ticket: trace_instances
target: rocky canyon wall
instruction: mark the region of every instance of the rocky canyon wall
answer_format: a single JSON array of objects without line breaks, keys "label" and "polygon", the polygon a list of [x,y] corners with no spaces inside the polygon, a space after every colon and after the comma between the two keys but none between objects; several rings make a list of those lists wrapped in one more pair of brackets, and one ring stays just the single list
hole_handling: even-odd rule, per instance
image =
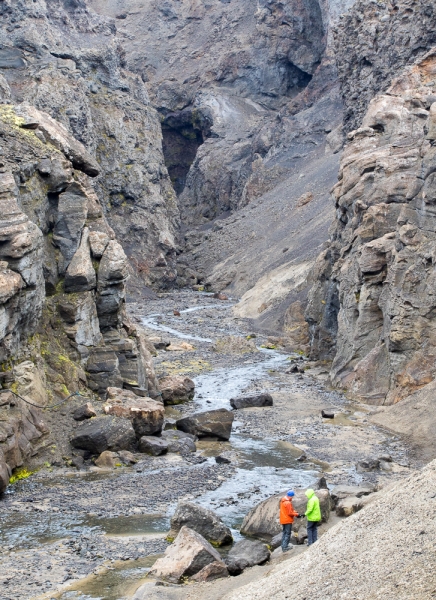
[{"label": "rocky canyon wall", "polygon": [[342,157],[338,182],[333,189],[336,211],[336,217],[330,243],[318,259],[315,270],[316,283],[312,289],[306,316],[311,329],[313,355],[323,358],[333,357],[331,376],[335,384],[349,390],[352,395],[370,404],[393,404],[431,382],[436,375],[435,348],[435,260],[436,224],[434,206],[436,199],[434,186],[436,167],[435,149],[436,131],[436,51],[432,50],[396,78],[385,94],[379,95],[371,100],[360,127],[348,134],[348,141]]},{"label": "rocky canyon wall", "polygon": [[173,285],[175,280],[175,232],[178,226],[178,211],[175,197],[162,156],[160,121],[149,100],[146,88],[140,77],[129,72],[126,68],[124,53],[112,22],[88,9],[88,3],[81,0],[19,0],[3,0],[0,4],[0,70],[5,80],[2,90],[3,101],[15,103],[28,102],[53,117],[84,145],[100,166],[100,172],[95,181],[95,187],[107,219],[121,241],[131,266],[131,284],[161,286]]},{"label": "rocky canyon wall", "polygon": [[179,219],[173,191],[162,157],[160,124],[140,80],[122,68],[122,51],[117,47],[113,27],[89,11],[83,1],[0,2],[0,377],[3,391],[0,397],[0,493],[6,487],[11,473],[16,467],[40,464],[46,459],[62,461],[62,451],[68,453],[69,413],[45,413],[15,396],[14,392],[36,406],[47,407],[64,399],[72,392],[80,391],[86,396],[104,396],[108,386],[126,387],[140,395],[155,395],[158,391],[147,340],[129,321],[125,313],[126,283],[129,276],[140,290],[146,285],[171,286],[176,278],[174,233]]}]

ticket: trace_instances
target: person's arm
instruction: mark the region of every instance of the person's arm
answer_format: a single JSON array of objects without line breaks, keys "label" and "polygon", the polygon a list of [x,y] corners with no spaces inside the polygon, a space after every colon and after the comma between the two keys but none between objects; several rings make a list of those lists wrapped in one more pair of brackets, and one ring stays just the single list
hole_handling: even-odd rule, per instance
[{"label": "person's arm", "polygon": [[308,501],[305,514],[306,517],[310,516],[311,512],[313,511],[313,506],[314,502],[313,498],[310,498]]},{"label": "person's arm", "polygon": [[294,508],[292,502],[289,502],[288,513],[289,517],[298,517],[299,515],[299,514]]}]

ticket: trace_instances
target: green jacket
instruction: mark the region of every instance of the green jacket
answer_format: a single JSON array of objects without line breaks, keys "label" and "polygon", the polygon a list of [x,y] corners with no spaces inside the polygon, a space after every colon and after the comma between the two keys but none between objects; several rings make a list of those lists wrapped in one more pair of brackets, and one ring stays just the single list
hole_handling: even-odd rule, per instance
[{"label": "green jacket", "polygon": [[321,515],[320,502],[313,489],[308,489],[305,494],[308,499],[307,508],[305,514],[308,521],[314,522],[321,521]]}]

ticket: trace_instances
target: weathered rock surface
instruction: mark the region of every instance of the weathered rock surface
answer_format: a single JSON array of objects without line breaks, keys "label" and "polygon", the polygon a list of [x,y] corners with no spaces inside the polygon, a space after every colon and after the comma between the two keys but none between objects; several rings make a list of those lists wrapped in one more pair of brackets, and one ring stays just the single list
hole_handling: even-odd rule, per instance
[{"label": "weathered rock surface", "polygon": [[342,159],[339,180],[333,191],[337,213],[331,244],[319,257],[314,272],[314,283],[306,316],[311,328],[312,356],[333,358],[331,377],[334,383],[348,389],[351,395],[369,404],[384,405],[394,404],[432,381],[436,373],[433,334],[435,330],[433,288],[433,259],[435,219],[432,208],[435,196],[433,180],[435,153],[430,134],[435,98],[428,85],[436,82],[433,73],[436,56],[433,50],[407,69],[393,83],[386,95],[378,96],[371,101],[361,127],[348,135],[348,143]]},{"label": "weathered rock surface", "polygon": [[361,499],[355,496],[348,496],[338,501],[336,508],[336,515],[343,517],[347,517],[357,512],[363,508],[363,503]]},{"label": "weathered rock surface", "polygon": [[349,496],[353,496],[359,498],[370,494],[376,491],[376,486],[369,484],[364,485],[356,486],[341,485],[337,486],[331,490],[330,494],[331,494],[332,503],[334,504],[341,500],[346,498]]},{"label": "weathered rock surface", "polygon": [[118,457],[116,453],[107,450],[102,452],[99,457],[95,461],[95,465],[101,468],[108,468],[113,469],[115,466]]},{"label": "weathered rock surface", "polygon": [[234,416],[232,412],[225,409],[219,409],[200,413],[196,413],[176,421],[177,429],[198,437],[207,437],[212,436],[226,441],[230,438]]},{"label": "weathered rock surface", "polygon": [[182,527],[175,541],[167,549],[164,556],[156,561],[149,574],[153,577],[174,583],[180,583],[183,577],[190,577],[198,573],[207,566],[214,562],[223,563],[219,554],[201,535],[187,527]]},{"label": "weathered rock surface", "polygon": [[159,385],[162,396],[162,399],[165,405],[173,405],[188,401],[193,399],[195,391],[195,385],[191,378],[183,376],[167,376],[159,380]]},{"label": "weathered rock surface", "polygon": [[[263,501],[253,508],[244,518],[241,528],[241,533],[248,536],[257,537],[269,542],[271,539],[281,531],[281,526],[279,522],[279,506],[280,500],[285,493],[273,496]],[[330,516],[330,510],[331,504],[329,490],[322,489],[314,491],[320,502],[322,521],[327,521]],[[293,499],[293,505],[296,511],[302,514],[306,513],[307,499],[305,495],[305,490],[297,490]],[[297,519],[294,523],[293,529],[297,531],[301,524],[301,520]]]},{"label": "weathered rock surface", "polygon": [[164,409],[163,404],[149,398],[139,397],[130,391],[112,387],[107,389],[107,403],[104,405],[103,409],[106,414],[131,420],[133,427],[138,438],[143,436],[147,436],[160,433],[162,430],[164,419]]},{"label": "weathered rock surface", "polygon": [[268,393],[262,393],[258,394],[249,394],[235,398],[230,400],[231,407],[235,409],[239,409],[251,407],[258,407],[273,406],[273,400],[272,396]]},{"label": "weathered rock surface", "polygon": [[77,421],[83,421],[87,419],[89,419],[96,416],[96,414],[95,410],[90,402],[89,402],[85,404],[76,409],[73,414],[73,419]]},{"label": "weathered rock surface", "polygon": [[269,560],[270,556],[270,552],[265,544],[260,541],[256,540],[243,539],[234,545],[229,552],[227,560],[228,569],[230,573],[234,574],[235,568],[241,567],[245,564],[244,568],[262,564]]},{"label": "weathered rock surface", "polygon": [[221,561],[214,561],[205,567],[191,578],[192,581],[201,582],[211,581],[225,577],[229,577],[229,573],[225,564]]},{"label": "weathered rock surface", "polygon": [[168,536],[174,538],[184,525],[200,534],[214,546],[221,546],[231,544],[233,539],[230,529],[224,525],[220,518],[212,511],[192,502],[184,501],[178,504],[175,512],[171,519],[171,530]]},{"label": "weathered rock surface", "polygon": [[195,441],[197,438],[196,436],[185,432],[177,430],[170,429],[168,430],[164,430],[161,435],[164,440],[168,443],[168,451],[170,452],[181,453],[196,452],[196,446]]},{"label": "weathered rock surface", "polygon": [[100,454],[106,450],[116,451],[119,450],[130,450],[134,447],[136,440],[135,432],[130,421],[123,418],[112,416],[99,416],[83,422],[79,426],[75,431],[70,441],[72,446],[79,449],[86,450],[94,454]]},{"label": "weathered rock surface", "polygon": [[139,440],[138,448],[140,452],[154,456],[159,456],[168,453],[168,443],[164,440],[157,437],[149,436],[142,436]]}]

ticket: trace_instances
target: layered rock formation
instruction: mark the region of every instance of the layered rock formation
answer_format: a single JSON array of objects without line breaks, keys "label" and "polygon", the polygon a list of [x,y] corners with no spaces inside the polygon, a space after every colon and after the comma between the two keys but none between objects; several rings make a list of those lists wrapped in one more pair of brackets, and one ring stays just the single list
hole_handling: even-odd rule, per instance
[{"label": "layered rock formation", "polygon": [[[0,316],[0,355],[2,384],[37,406],[44,407],[66,397],[69,393],[80,390],[104,395],[108,385],[125,386],[143,395],[155,394],[158,390],[146,339],[129,322],[125,314],[125,283],[128,275],[127,258],[103,214],[103,210],[87,174],[95,178],[99,172],[98,164],[82,145],[59,123],[43,112],[25,103],[17,105],[0,104],[0,132],[2,153],[0,164]],[[40,411],[8,392],[1,394],[0,421],[1,491],[5,488],[12,470],[29,462],[41,446],[46,448],[48,430]]]},{"label": "layered rock formation", "polygon": [[0,5],[0,89],[3,102],[21,103],[25,101],[48,114],[64,126],[71,135],[83,144],[100,166],[100,173],[95,182],[95,190],[102,203],[102,208],[122,245],[132,267],[131,273],[136,276],[132,284],[172,285],[176,276],[174,232],[178,222],[178,212],[172,187],[163,162],[159,119],[150,104],[145,86],[139,77],[126,70],[121,46],[113,23],[91,11],[83,0],[53,0],[48,4],[42,0],[16,2],[5,0]]},{"label": "layered rock formation", "polygon": [[342,158],[338,184],[333,189],[336,206],[336,218],[331,242],[319,258],[315,270],[316,282],[311,292],[310,302],[306,315],[310,325],[313,355],[326,358],[333,357],[332,378],[335,384],[346,388],[356,397],[372,404],[392,404],[432,381],[436,373],[435,335],[434,262],[436,221],[433,207],[436,200],[434,181],[436,166],[435,152],[436,128],[436,96],[433,89],[436,84],[436,53],[433,49],[393,82],[387,93],[373,98],[360,128],[348,134],[348,142]]}]

